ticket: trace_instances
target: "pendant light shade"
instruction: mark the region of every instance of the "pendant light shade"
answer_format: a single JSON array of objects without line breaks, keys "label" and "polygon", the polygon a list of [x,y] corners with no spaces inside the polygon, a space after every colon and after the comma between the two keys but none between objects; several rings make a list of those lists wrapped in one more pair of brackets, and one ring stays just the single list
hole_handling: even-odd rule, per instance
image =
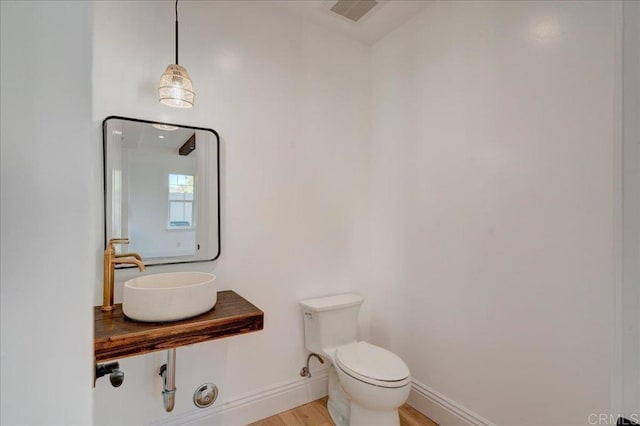
[{"label": "pendant light shade", "polygon": [[189,108],[193,107],[195,94],[193,88],[192,82],[185,68],[177,64],[169,64],[162,75],[158,89],[160,102],[168,106],[180,108]]},{"label": "pendant light shade", "polygon": [[178,59],[178,0],[176,0],[175,5],[175,64],[168,65],[164,73],[162,74],[158,88],[159,100],[162,104],[173,107],[180,108],[189,108],[193,107],[195,95],[192,82],[185,68],[179,64]]}]

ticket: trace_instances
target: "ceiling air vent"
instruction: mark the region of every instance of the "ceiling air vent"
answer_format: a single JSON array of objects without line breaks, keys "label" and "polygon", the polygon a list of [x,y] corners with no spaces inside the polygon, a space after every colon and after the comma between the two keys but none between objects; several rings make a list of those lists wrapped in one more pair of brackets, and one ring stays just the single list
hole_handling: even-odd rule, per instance
[{"label": "ceiling air vent", "polygon": [[358,21],[379,3],[375,0],[339,0],[330,10],[354,22]]}]

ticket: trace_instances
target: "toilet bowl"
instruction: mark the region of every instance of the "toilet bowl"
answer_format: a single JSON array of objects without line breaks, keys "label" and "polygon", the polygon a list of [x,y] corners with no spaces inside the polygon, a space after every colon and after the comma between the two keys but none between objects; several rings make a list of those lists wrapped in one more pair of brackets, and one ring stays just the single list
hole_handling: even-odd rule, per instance
[{"label": "toilet bowl", "polygon": [[332,365],[329,375],[329,395],[328,408],[333,421],[339,426],[373,426],[377,425],[399,426],[398,408],[407,400],[410,390],[410,371],[401,358],[387,350],[363,341],[356,341],[358,312],[363,300],[362,296],[351,293],[342,295],[323,297],[301,301],[305,327],[305,344],[308,350],[318,353],[328,359]]}]

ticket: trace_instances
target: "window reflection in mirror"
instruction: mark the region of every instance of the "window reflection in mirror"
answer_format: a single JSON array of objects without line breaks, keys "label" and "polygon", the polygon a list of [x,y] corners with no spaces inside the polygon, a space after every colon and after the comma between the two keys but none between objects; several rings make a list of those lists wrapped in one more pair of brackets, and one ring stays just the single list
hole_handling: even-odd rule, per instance
[{"label": "window reflection in mirror", "polygon": [[169,173],[169,180],[168,215],[168,229],[193,229],[194,193],[194,175],[173,174]]},{"label": "window reflection in mirror", "polygon": [[130,238],[130,245],[121,250],[140,253],[146,265],[213,260],[218,257],[220,251],[219,218],[219,136],[211,129],[155,123],[149,121],[110,116],[103,123],[105,202],[105,241],[111,238]]}]

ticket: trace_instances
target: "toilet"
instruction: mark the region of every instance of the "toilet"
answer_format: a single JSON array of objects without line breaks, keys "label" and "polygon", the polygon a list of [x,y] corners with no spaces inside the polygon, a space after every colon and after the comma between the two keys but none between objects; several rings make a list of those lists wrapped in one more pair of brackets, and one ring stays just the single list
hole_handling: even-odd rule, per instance
[{"label": "toilet", "polygon": [[299,301],[302,307],[306,347],[309,351],[319,354],[330,361],[328,409],[333,421],[339,426],[399,426],[398,408],[407,400],[410,390],[410,374],[407,366],[400,357],[385,349],[356,339],[359,309],[364,300],[361,295],[354,293],[344,294],[310,299]]}]

